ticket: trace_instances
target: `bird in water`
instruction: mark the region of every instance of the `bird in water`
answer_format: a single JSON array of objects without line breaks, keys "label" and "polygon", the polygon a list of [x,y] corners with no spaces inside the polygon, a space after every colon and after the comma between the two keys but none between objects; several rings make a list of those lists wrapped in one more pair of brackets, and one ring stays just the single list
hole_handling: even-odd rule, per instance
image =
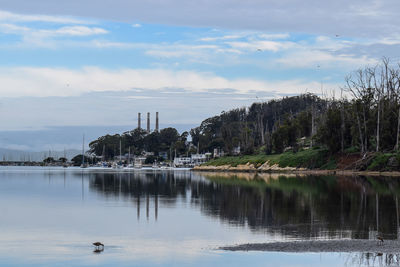
[{"label": "bird in water", "polygon": [[103,244],[100,242],[94,242],[93,245],[98,249],[101,245],[104,250],[104,244]]},{"label": "bird in water", "polygon": [[378,242],[378,244],[379,244],[383,245],[384,241],[383,237],[379,235],[377,235],[376,238]]}]

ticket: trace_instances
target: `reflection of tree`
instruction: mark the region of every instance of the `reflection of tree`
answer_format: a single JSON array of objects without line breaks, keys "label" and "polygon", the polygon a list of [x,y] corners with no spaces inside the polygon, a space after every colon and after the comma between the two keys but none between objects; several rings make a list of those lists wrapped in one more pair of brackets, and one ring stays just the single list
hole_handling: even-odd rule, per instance
[{"label": "reflection of tree", "polygon": [[[398,193],[399,184],[398,179],[354,177],[318,177],[314,176],[302,177],[282,177],[271,179],[256,176],[251,180],[233,176],[229,178],[217,175],[207,175],[209,179],[230,189],[225,188],[219,191],[216,197],[222,199],[220,203],[219,216],[228,220],[236,217],[240,218],[239,222],[245,221],[254,229],[261,229],[266,228],[273,232],[278,232],[285,235],[298,234],[304,238],[325,236],[334,237],[374,238],[376,231],[383,233],[386,238],[397,238],[398,213],[395,200]],[[241,188],[235,195],[231,192],[236,188]],[[257,208],[263,207],[262,211],[255,213]],[[227,204],[231,208],[226,208]]]},{"label": "reflection of tree", "polygon": [[369,253],[353,253],[347,254],[346,264],[344,265],[349,266],[399,266],[400,264],[400,254],[384,253],[373,253],[367,252]]},{"label": "reflection of tree", "polygon": [[322,177],[314,176],[296,177],[252,175],[245,177],[214,174],[205,174],[164,172],[146,173],[108,173],[90,174],[90,189],[98,191],[106,198],[123,197],[136,205],[140,217],[140,205],[146,205],[146,215],[148,216],[150,205],[154,206],[156,217],[159,203],[165,206],[173,206],[182,198],[184,202],[190,198],[190,202],[193,207],[199,207],[202,212],[208,216],[218,217],[223,221],[239,226],[247,225],[254,231],[268,231],[285,235],[306,238],[324,237],[337,238],[347,237],[356,238],[374,238],[377,231],[383,234],[385,238],[397,238],[399,221],[398,204],[397,197],[400,193],[399,180],[390,178],[350,177],[336,177],[332,176]]}]

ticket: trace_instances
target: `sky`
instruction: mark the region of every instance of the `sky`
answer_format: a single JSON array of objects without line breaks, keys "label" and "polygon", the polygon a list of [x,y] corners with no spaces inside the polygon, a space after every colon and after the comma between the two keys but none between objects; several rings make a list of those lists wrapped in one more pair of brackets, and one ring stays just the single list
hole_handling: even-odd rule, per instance
[{"label": "sky", "polygon": [[80,147],[82,134],[86,133],[88,142],[104,134],[120,133],[137,127],[137,113],[142,112],[142,126],[147,112],[151,112],[153,129],[155,112],[159,111],[161,125],[176,127],[181,131],[188,130],[207,118],[227,110],[270,99],[310,92],[338,97],[346,75],[359,68],[376,65],[384,56],[390,58],[393,64],[400,60],[400,18],[398,14],[400,3],[396,0],[333,1],[255,0],[240,1],[236,0],[149,0],[145,1],[107,0],[64,1],[54,0],[0,0],[0,111],[0,147],[25,150],[71,149]]}]

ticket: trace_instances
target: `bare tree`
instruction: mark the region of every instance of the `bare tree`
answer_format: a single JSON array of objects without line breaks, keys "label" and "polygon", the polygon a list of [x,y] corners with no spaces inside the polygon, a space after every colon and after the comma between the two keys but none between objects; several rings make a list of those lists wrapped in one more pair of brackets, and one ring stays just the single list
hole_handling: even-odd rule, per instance
[{"label": "bare tree", "polygon": [[[395,68],[391,67],[389,59],[383,58],[380,64],[373,67],[366,67],[355,72],[346,78],[346,85],[345,90],[351,93],[354,99],[354,109],[360,140],[361,152],[365,154],[368,150],[370,140],[368,138],[375,130],[375,151],[381,151],[381,144],[382,120],[385,114],[385,110],[393,110],[393,106],[399,106],[399,70]],[[399,148],[400,122],[400,106],[398,111],[397,134],[397,138],[394,146],[396,150]],[[376,121],[374,122],[371,117],[376,112]],[[373,123],[376,123],[375,129],[371,128]],[[392,107],[391,109],[387,107]]]},{"label": "bare tree", "polygon": [[364,155],[368,150],[368,137],[367,120],[370,110],[373,97],[373,93],[371,72],[369,68],[361,69],[348,76],[345,78],[346,84],[345,89],[353,95],[355,101],[354,110],[357,120],[358,131],[359,129],[361,151]]}]

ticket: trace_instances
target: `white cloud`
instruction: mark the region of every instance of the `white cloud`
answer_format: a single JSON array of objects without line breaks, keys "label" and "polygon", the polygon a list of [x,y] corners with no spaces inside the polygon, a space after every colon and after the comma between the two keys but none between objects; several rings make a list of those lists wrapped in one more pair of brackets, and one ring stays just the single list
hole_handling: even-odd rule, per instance
[{"label": "white cloud", "polygon": [[225,36],[211,37],[206,37],[200,38],[200,41],[209,42],[213,41],[226,40],[238,39],[244,37],[240,35],[223,35]]},{"label": "white cloud", "polygon": [[45,22],[49,23],[66,24],[90,24],[94,23],[87,20],[82,20],[74,18],[64,16],[60,16],[38,15],[32,15],[18,14],[1,10],[0,11],[0,21],[13,22]]},{"label": "white cloud", "polygon": [[0,31],[7,34],[16,34],[25,36],[40,37],[67,36],[83,36],[103,34],[107,34],[109,32],[106,30],[98,27],[76,26],[67,26],[56,29],[38,29],[30,28],[25,26],[21,26],[13,24],[8,24],[4,23],[0,25]]},{"label": "white cloud", "polygon": [[[0,84],[2,84],[1,97],[17,97],[30,96],[37,97],[60,96],[75,96],[90,92],[117,91],[127,91],[134,88],[149,89],[154,90],[168,88],[182,88],[192,92],[208,92],[211,90],[218,92],[220,90],[233,89],[240,93],[247,93],[252,91],[269,92],[273,92],[277,94],[296,94],[301,90],[319,88],[319,82],[307,82],[299,80],[283,81],[272,82],[253,79],[229,79],[209,73],[189,71],[174,71],[162,69],[121,69],[116,71],[112,71],[94,67],[87,67],[76,70],[68,69],[20,67],[22,68],[3,68],[0,72]],[[338,86],[333,84],[329,86],[335,88]]]},{"label": "white cloud", "polygon": [[366,56],[359,56],[344,54],[333,54],[325,51],[313,50],[300,50],[296,51],[293,51],[274,61],[286,67],[295,68],[343,68],[345,67],[350,70],[353,69],[358,68],[361,66],[376,64],[377,60],[373,58],[369,58]]},{"label": "white cloud", "polygon": [[25,34],[30,32],[33,30],[28,27],[16,25],[14,24],[13,24],[4,23],[0,24],[0,32],[7,34]]},{"label": "white cloud", "polygon": [[290,36],[290,34],[286,33],[278,33],[274,34],[259,34],[258,37],[261,38],[273,40],[278,39],[276,40],[281,39],[288,39]]},{"label": "white cloud", "polygon": [[217,45],[180,45],[172,44],[156,45],[148,44],[147,46],[148,48],[145,53],[146,54],[152,56],[166,58],[190,57],[192,58],[197,57],[203,57],[203,58],[207,57],[212,53],[216,52],[221,48]]},{"label": "white cloud", "polygon": [[134,28],[138,28],[142,27],[142,25],[138,23],[134,24],[131,26]]},{"label": "white cloud", "polygon": [[226,43],[232,47],[232,48],[240,50],[255,51],[269,51],[276,52],[282,50],[287,49],[293,46],[293,43],[289,42],[266,41],[264,41],[256,40],[258,41],[236,42],[228,42]]},{"label": "white cloud", "polygon": [[107,34],[108,32],[107,30],[97,27],[77,26],[68,26],[53,30],[42,30],[38,32],[49,36],[61,35],[60,36],[66,35],[71,36],[86,36],[90,35]]},{"label": "white cloud", "polygon": [[[291,32],[312,34],[354,36],[371,38],[376,37],[384,37],[394,32],[399,33],[400,31],[398,27],[400,20],[398,13],[400,2],[396,0],[344,0],[330,1],[310,0],[306,1],[288,0],[283,1],[271,0],[267,1],[253,0],[204,0],[199,4],[194,5],[195,1],[181,0],[155,0],[137,1],[113,0],[111,9],[109,0],[79,0],[59,1],[55,4],[49,4],[49,0],[35,0],[33,4],[27,4],[27,0],[16,0],[10,1],[4,0],[0,2],[3,9],[26,13],[65,14],[86,17],[92,17],[111,20],[131,22],[132,20],[150,23],[191,26],[212,27],[226,29],[255,30],[281,32]],[[49,21],[59,20],[59,17],[46,17],[40,16],[41,20],[47,19]],[[29,19],[36,19],[36,15]]]},{"label": "white cloud", "polygon": [[142,45],[137,43],[132,43],[116,42],[104,40],[92,40],[92,41],[81,44],[81,46],[91,47],[100,48],[109,48],[128,49],[139,48],[144,47],[142,48],[146,47]]}]

